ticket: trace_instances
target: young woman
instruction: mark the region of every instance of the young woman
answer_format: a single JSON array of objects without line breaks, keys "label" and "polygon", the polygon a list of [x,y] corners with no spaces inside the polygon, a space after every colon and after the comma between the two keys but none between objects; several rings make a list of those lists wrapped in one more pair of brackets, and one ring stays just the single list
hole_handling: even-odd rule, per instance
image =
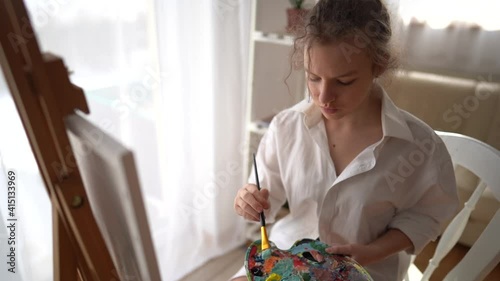
[{"label": "young woman", "polygon": [[[313,8],[306,22],[305,34],[296,38],[295,49],[303,58],[310,98],[275,116],[258,149],[257,160],[262,189],[258,191],[252,174],[250,182],[238,191],[234,203],[236,213],[248,220],[259,221],[259,213],[264,210],[268,222],[272,222],[278,211],[287,200],[291,213],[274,224],[270,238],[279,248],[286,249],[297,240],[304,238],[317,238],[330,245],[329,252],[349,255],[363,265],[375,280],[403,280],[409,265],[410,255],[419,253],[424,246],[439,235],[442,224],[458,210],[458,201],[454,173],[449,154],[440,139],[429,126],[410,114],[396,107],[376,79],[393,68],[394,57],[389,48],[391,34],[390,19],[385,6],[380,0],[321,0]],[[243,268],[232,280],[247,280]]]}]

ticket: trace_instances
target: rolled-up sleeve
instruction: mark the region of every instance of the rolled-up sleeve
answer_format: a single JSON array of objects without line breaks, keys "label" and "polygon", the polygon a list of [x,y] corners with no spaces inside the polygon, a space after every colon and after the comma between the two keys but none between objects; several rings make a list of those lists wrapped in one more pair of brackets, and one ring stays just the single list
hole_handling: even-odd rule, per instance
[{"label": "rolled-up sleeve", "polygon": [[457,191],[454,171],[451,159],[446,149],[443,144],[435,155],[436,167],[437,174],[435,182],[427,187],[415,204],[407,209],[402,210],[395,215],[388,228],[394,228],[400,230],[407,235],[412,242],[414,247],[406,252],[410,254],[418,254],[431,240],[435,240],[440,234],[443,226],[452,216],[456,214],[459,206],[459,201]]},{"label": "rolled-up sleeve", "polygon": [[[265,210],[266,222],[269,223],[274,223],[277,213],[286,201],[286,195],[281,178],[278,158],[279,150],[278,152],[277,137],[276,138],[277,131],[276,122],[278,122],[278,116],[276,116],[271,123],[268,129],[262,138],[260,142],[256,156],[256,163],[257,161],[259,179],[261,188],[265,188],[269,190],[269,201],[272,208]],[[253,167],[248,180],[249,183],[256,184],[254,168]]]}]

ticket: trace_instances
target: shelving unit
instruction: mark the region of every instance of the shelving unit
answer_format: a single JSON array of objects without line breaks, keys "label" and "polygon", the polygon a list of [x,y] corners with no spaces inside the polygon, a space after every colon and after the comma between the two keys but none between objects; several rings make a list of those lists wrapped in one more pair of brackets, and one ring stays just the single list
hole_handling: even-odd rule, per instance
[{"label": "shelving unit", "polygon": [[[249,173],[252,166],[252,153],[257,152],[258,145],[267,128],[265,120],[269,120],[279,112],[292,106],[304,98],[305,94],[305,81],[303,71],[291,70],[290,57],[293,47],[293,36],[286,33],[287,15],[286,10],[291,6],[289,0],[253,0],[252,6],[251,35],[249,54],[249,70],[246,127],[246,148],[244,156],[244,165],[243,182],[247,182]],[[315,0],[306,0],[305,7],[313,7]]]},{"label": "shelving unit", "polygon": [[257,42],[263,42],[282,45],[287,46],[293,46],[293,37],[290,35],[282,33],[271,33],[259,31],[254,31],[253,34],[253,40]]}]

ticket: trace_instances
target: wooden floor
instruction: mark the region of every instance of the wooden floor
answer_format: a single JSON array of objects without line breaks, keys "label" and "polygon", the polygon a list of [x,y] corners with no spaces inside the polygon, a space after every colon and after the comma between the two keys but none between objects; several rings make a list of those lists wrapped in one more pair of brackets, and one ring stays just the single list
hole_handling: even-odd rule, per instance
[{"label": "wooden floor", "polygon": [[224,256],[210,261],[200,268],[199,268],[181,280],[182,281],[227,281],[231,277],[243,266],[244,258],[246,250],[246,245],[236,249]]},{"label": "wooden floor", "polygon": [[[197,281],[201,280],[218,281],[226,281],[242,266],[246,247],[241,247],[220,258],[214,259],[184,278],[180,281]],[[468,249],[468,248],[457,244],[452,250],[448,256],[443,260],[438,268],[434,273],[430,281],[441,281],[449,270],[464,256]],[[415,260],[415,264],[422,272],[434,252],[436,246],[436,242],[431,242]],[[500,265],[497,265],[495,269],[487,276],[486,281],[500,281]]]}]

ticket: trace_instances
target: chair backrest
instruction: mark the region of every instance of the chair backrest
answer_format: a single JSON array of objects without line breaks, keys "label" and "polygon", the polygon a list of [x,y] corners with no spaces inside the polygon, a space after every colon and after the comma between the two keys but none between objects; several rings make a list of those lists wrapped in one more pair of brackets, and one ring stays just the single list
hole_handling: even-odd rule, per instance
[{"label": "chair backrest", "polygon": [[[482,142],[470,137],[453,133],[437,132],[445,144],[451,156],[454,165],[460,165],[477,175],[480,179],[480,183],[463,208],[455,217],[446,229],[441,237],[435,252],[426,269],[423,274],[422,281],[429,280],[432,273],[442,259],[455,245],[460,237],[472,211],[484,190],[488,187],[496,199],[500,202],[500,152],[496,149]],[[464,281],[483,280],[487,275],[500,261],[500,210],[498,210],[483,232],[464,257],[448,274],[444,280],[455,281]]]}]

